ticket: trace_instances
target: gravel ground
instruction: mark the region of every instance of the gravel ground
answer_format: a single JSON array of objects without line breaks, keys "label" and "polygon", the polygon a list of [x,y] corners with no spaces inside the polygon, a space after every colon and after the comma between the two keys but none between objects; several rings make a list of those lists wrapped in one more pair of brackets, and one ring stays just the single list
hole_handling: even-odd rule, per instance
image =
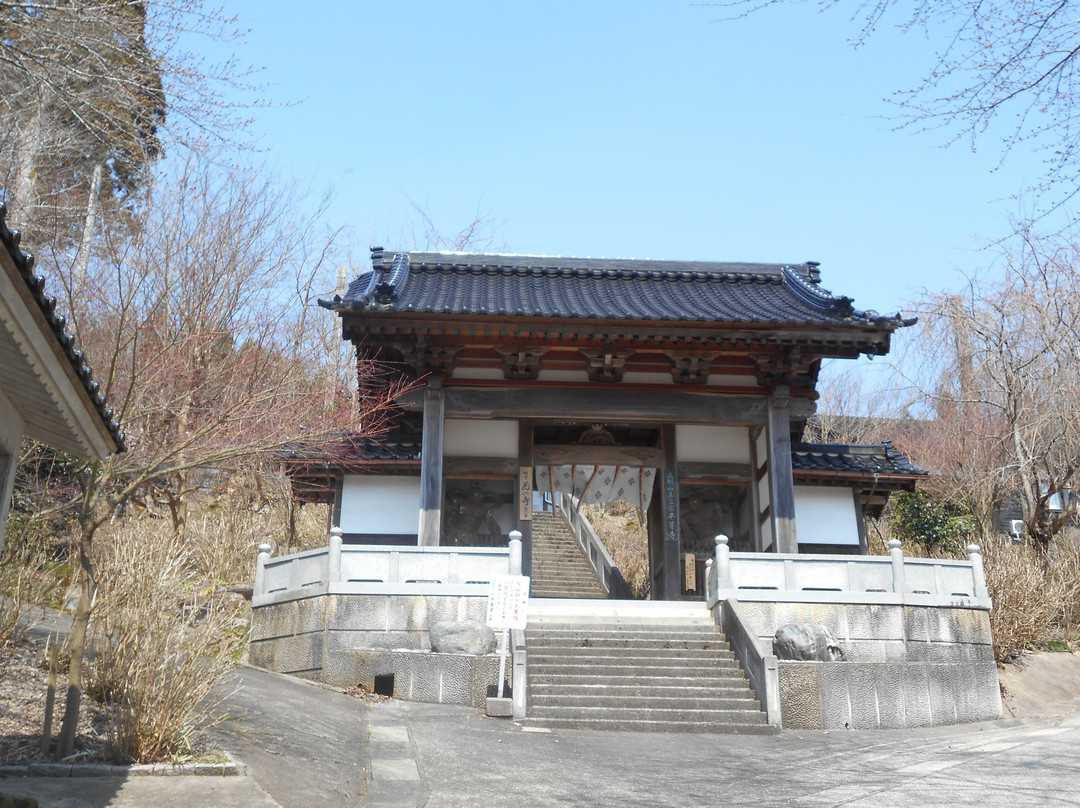
[{"label": "gravel ground", "polygon": [[[20,765],[51,760],[49,756],[42,754],[40,744],[44,718],[48,679],[47,659],[43,644],[25,640],[17,646],[0,651],[0,765]],[[76,743],[76,754],[85,758],[100,757],[107,744],[107,720],[104,708],[84,695]],[[58,672],[52,732],[54,738],[59,733],[67,687],[66,668]]]}]

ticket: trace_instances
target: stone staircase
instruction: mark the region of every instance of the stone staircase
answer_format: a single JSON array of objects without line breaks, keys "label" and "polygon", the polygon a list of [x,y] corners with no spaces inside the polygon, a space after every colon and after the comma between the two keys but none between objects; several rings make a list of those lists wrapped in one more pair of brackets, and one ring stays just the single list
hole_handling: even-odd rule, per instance
[{"label": "stone staircase", "polygon": [[532,522],[532,563],[531,598],[557,598],[590,599],[607,598],[606,593],[597,581],[593,571],[570,528],[562,517],[548,512],[534,511]]},{"label": "stone staircase", "polygon": [[[773,732],[730,648],[703,605],[696,605],[696,614],[675,603],[672,615],[648,615],[647,604],[630,602],[635,611],[628,614],[589,614],[584,604],[582,618],[570,620],[559,614],[530,616],[530,626],[526,632],[527,660],[527,725],[556,728],[763,734]],[[610,605],[628,602],[608,601]]]}]

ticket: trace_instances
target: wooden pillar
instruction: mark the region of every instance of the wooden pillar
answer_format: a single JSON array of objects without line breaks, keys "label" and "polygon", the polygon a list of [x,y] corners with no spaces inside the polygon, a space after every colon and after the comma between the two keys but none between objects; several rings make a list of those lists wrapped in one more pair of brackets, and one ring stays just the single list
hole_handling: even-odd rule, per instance
[{"label": "wooden pillar", "polygon": [[771,514],[774,542],[779,553],[798,553],[798,548],[795,521],[794,492],[791,450],[789,398],[789,386],[779,384],[769,396],[767,426],[768,436],[768,467]]},{"label": "wooden pillar", "polygon": [[445,402],[441,381],[438,377],[432,376],[425,391],[421,459],[421,480],[418,546],[438,546],[440,542],[441,524],[444,412]]},{"label": "wooden pillar", "polygon": [[666,424],[661,427],[661,449],[663,456],[663,463],[661,471],[661,529],[663,537],[663,599],[668,600],[680,599],[680,531],[678,473],[676,458],[675,425]]},{"label": "wooden pillar", "polygon": [[868,539],[866,521],[867,517],[862,495],[858,488],[852,490],[854,502],[859,540],[859,554],[864,555],[869,555]]},{"label": "wooden pillar", "polygon": [[749,448],[751,463],[749,482],[750,487],[751,537],[752,547],[755,552],[763,552],[761,527],[762,517],[762,508],[758,482],[758,470],[761,466],[762,459],[758,457],[757,443],[762,427],[758,425],[748,428]]},{"label": "wooden pillar", "polygon": [[534,459],[533,455],[534,435],[534,427],[531,421],[520,421],[518,428],[518,501],[517,530],[521,532],[522,552],[522,575],[531,576],[532,530],[532,498]]}]

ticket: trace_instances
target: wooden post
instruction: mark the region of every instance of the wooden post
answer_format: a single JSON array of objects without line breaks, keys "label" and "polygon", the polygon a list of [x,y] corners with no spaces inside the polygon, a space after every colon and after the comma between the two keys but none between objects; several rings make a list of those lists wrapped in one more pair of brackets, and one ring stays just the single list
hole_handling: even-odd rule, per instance
[{"label": "wooden post", "polygon": [[[533,476],[534,458],[534,424],[528,421],[520,421],[518,428],[519,443],[518,452],[518,490],[519,505],[516,524],[516,529],[521,533],[522,551],[522,564],[521,575],[532,576],[532,496],[531,492]],[[524,490],[526,486],[530,489],[528,493],[528,506],[524,508],[524,498],[526,494]]]},{"label": "wooden post", "polygon": [[436,546],[440,544],[441,523],[444,414],[444,397],[441,381],[437,376],[432,376],[425,391],[424,404],[421,461],[421,481],[418,546]]},{"label": "wooden post", "polygon": [[768,462],[771,516],[775,544],[779,553],[798,553],[798,548],[795,521],[794,490],[791,451],[789,398],[789,386],[779,384],[769,396],[767,425],[768,435]]},{"label": "wooden post", "polygon": [[661,428],[661,449],[663,453],[663,465],[661,471],[661,489],[663,552],[663,598],[667,600],[676,600],[681,598],[680,585],[680,527],[678,474],[676,456],[675,425],[665,423]]},{"label": "wooden post", "polygon": [[749,448],[751,463],[749,482],[750,487],[751,535],[752,548],[755,552],[763,552],[761,526],[762,520],[760,494],[758,486],[758,470],[761,465],[761,459],[758,455],[757,448],[757,440],[762,429],[759,425],[748,428]]},{"label": "wooden post", "polygon": [[866,512],[861,493],[858,489],[853,489],[853,495],[859,541],[859,551],[861,555],[869,555],[869,541],[867,533],[866,520]]}]

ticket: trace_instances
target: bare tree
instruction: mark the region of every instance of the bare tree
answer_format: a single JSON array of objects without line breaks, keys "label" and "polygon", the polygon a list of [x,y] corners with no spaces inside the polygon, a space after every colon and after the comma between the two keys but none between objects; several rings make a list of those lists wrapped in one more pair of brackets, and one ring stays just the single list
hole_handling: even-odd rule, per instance
[{"label": "bare tree", "polygon": [[1072,495],[1080,468],[1080,245],[1069,241],[1041,239],[1023,231],[1017,247],[1004,251],[1001,279],[993,281],[970,280],[965,295],[932,295],[926,299],[925,355],[933,359],[924,388],[938,415],[936,434],[927,434],[923,453],[934,458],[944,494],[973,510],[984,533],[992,529],[989,514],[1010,491],[1020,497],[1028,537],[1043,552],[1076,512],[1080,501]]},{"label": "bare tree", "polygon": [[82,658],[96,585],[94,535],[134,495],[152,485],[169,492],[176,527],[182,531],[187,497],[209,470],[256,469],[284,444],[302,438],[311,442],[346,431],[377,436],[399,387],[384,388],[382,397],[367,397],[360,408],[351,379],[333,377],[335,366],[328,362],[321,327],[311,327],[310,314],[315,295],[326,290],[315,287],[321,263],[331,255],[312,225],[297,217],[288,193],[250,174],[215,175],[194,159],[180,172],[156,184],[150,205],[140,212],[134,226],[103,233],[103,246],[89,266],[90,279],[70,304],[83,344],[126,433],[128,452],[77,468],[78,501],[58,505],[73,509],[79,524],[79,597],[73,623],[69,692],[57,753],[63,756],[71,753],[83,684]]},{"label": "bare tree", "polygon": [[[908,126],[943,129],[951,140],[966,139],[973,145],[1000,121],[1004,128],[1003,157],[1020,143],[1047,154],[1047,171],[1036,191],[1052,190],[1046,198],[1056,208],[1076,195],[1080,176],[1080,71],[1076,68],[1080,48],[1080,18],[1074,5],[1066,0],[1033,0],[1021,3],[956,0],[947,4],[924,0],[903,4],[890,0],[824,0],[818,5],[822,10],[845,9],[857,26],[853,39],[858,46],[867,42],[881,26],[889,23],[906,32],[920,31],[941,45],[932,64],[925,65],[924,77],[915,87],[895,93]],[[733,10],[740,16],[772,6],[801,0],[730,0],[716,4]]]},{"label": "bare tree", "polygon": [[245,86],[246,76],[231,62],[215,66],[185,48],[183,43],[197,37],[228,41],[236,37],[233,20],[199,2],[164,0],[53,0],[47,3],[0,2],[0,178],[7,189],[11,220],[23,227],[58,229],[73,245],[111,201],[122,203],[144,185],[151,164],[163,153],[166,143],[191,145],[201,151],[234,135],[245,123],[224,89]]}]

